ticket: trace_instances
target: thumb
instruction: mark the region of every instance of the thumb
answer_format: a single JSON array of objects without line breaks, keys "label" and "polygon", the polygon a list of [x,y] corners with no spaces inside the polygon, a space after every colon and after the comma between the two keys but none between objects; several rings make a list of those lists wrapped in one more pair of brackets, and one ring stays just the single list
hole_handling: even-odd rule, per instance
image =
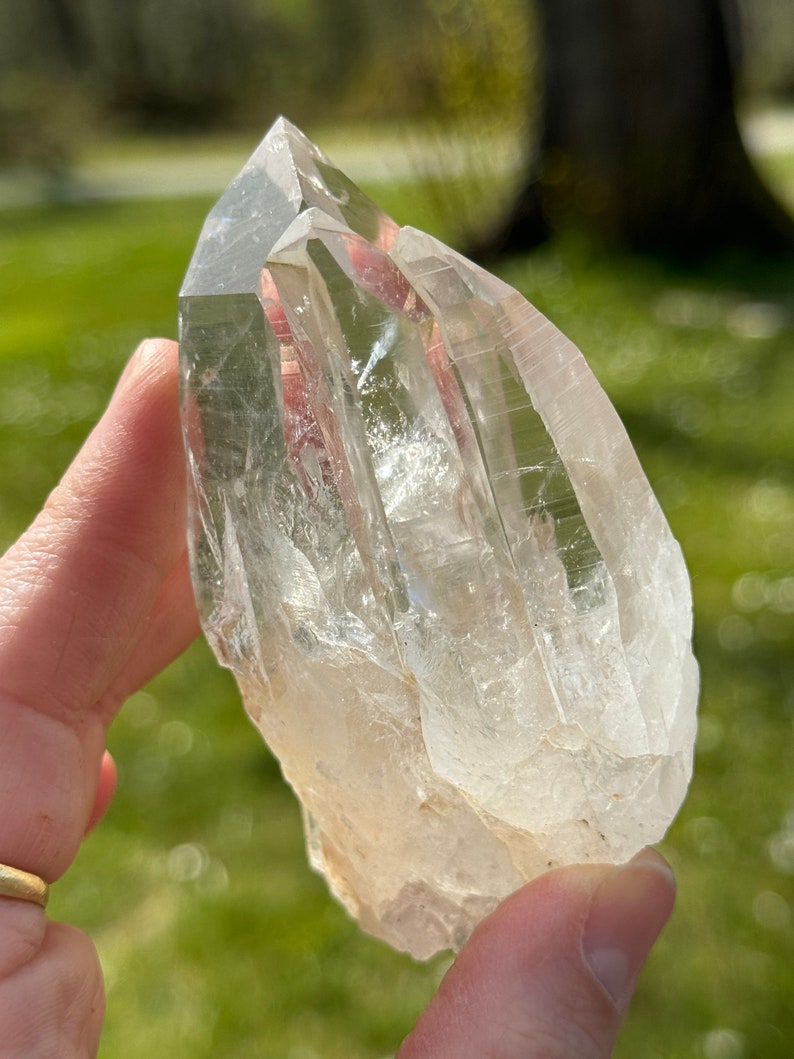
[{"label": "thumb", "polygon": [[603,1059],[610,1056],[623,1015],[627,1009],[642,964],[672,910],[675,897],[675,880],[665,860],[648,848],[623,867],[582,866],[551,871],[515,893],[478,927],[443,981],[435,997],[398,1053],[397,1059]]}]

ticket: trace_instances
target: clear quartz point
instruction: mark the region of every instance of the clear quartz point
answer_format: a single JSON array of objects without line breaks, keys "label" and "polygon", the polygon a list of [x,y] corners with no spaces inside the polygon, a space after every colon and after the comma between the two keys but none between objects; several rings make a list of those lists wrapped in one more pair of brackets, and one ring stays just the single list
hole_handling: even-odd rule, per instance
[{"label": "clear quartz point", "polygon": [[502,897],[553,864],[624,860],[665,833],[685,794],[691,773],[698,677],[691,649],[691,596],[684,561],[614,409],[577,349],[520,294],[425,233],[396,225],[290,123],[280,118],[208,216],[185,280],[180,301],[182,408],[190,481],[190,547],[194,580],[207,635],[219,659],[237,678],[247,708],[303,804],[310,861],[365,930],[421,958],[461,943]]}]

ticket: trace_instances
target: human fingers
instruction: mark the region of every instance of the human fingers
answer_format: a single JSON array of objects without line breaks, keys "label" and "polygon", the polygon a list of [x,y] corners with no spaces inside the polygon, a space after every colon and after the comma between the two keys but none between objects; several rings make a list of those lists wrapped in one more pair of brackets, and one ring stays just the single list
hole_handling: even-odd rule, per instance
[{"label": "human fingers", "polygon": [[[115,767],[103,750],[106,724],[124,696],[179,650],[198,628],[184,557],[185,485],[178,411],[176,348],[172,342],[147,343],[133,357],[104,416],[34,524],[0,562],[0,796],[0,861],[52,881],[69,865],[86,830],[103,814],[115,785]],[[47,921],[40,905],[10,896],[0,898],[0,1056],[85,1057],[96,1055],[104,1005],[101,974],[93,946],[82,933]]]},{"label": "human fingers", "polygon": [[[51,923],[46,926],[40,945],[31,957],[7,976],[0,975],[0,1059],[19,1059],[24,1056],[39,1059],[87,1059],[96,1055],[104,1012],[104,991],[100,966],[94,946],[82,932],[62,924]],[[12,915],[29,913],[22,902],[14,901],[19,907],[11,910]]]},{"label": "human fingers", "polygon": [[174,567],[163,580],[139,639],[124,665],[106,690],[99,705],[100,712],[110,721],[127,698],[144,685],[184,651],[200,632],[200,623],[191,581],[188,555],[185,549]]},{"label": "human fingers", "polygon": [[509,898],[479,926],[443,981],[438,993],[399,1052],[397,1059],[604,1059],[610,1055],[644,959],[672,911],[676,885],[667,863],[654,851],[646,850],[620,868],[593,866],[559,869],[537,879]]},{"label": "human fingers", "polygon": [[[68,866],[79,845],[93,808],[104,744],[108,695],[116,708],[128,665],[140,676],[147,673],[146,644],[159,665],[196,630],[195,608],[184,607],[185,478],[178,410],[176,345],[163,341],[145,343],[130,362],[107,411],[33,526],[0,562],[0,724],[5,735],[0,745],[0,796],[5,809],[0,824],[0,861],[32,871],[51,882]],[[170,608],[163,593],[168,582],[180,606]],[[125,683],[135,685],[135,673]]]},{"label": "human fingers", "polygon": [[[125,699],[163,669],[189,645],[199,632],[200,626],[191,583],[188,559],[186,551],[177,565],[164,581],[144,631],[130,658],[102,699],[103,711],[109,722]],[[86,830],[90,831],[103,817],[115,792],[117,777],[115,762],[109,752],[105,751],[102,761],[93,806]],[[179,615],[182,620],[174,621],[174,615]]]},{"label": "human fingers", "polygon": [[111,754],[106,750],[101,761],[100,770],[92,810],[86,828],[86,832],[91,831],[103,817],[107,810],[115,793],[118,778],[116,764]]},{"label": "human fingers", "polygon": [[184,551],[185,483],[179,424],[175,350],[172,342],[144,343],[130,362],[107,410],[31,527],[2,560],[0,691],[6,698],[29,703],[42,713],[66,722],[99,700],[137,643],[162,582]]}]

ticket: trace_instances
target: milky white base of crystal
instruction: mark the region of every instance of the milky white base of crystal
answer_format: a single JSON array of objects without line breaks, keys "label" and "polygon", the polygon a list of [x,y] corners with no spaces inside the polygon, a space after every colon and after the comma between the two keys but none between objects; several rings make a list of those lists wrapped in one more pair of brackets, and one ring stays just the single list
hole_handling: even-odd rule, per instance
[{"label": "milky white base of crystal", "polygon": [[334,893],[365,930],[422,959],[444,948],[459,948],[483,916],[522,883],[559,864],[582,862],[623,862],[664,833],[667,824],[659,818],[658,804],[667,786],[676,796],[688,780],[690,764],[686,753],[647,762],[603,760],[585,746],[556,745],[552,732],[537,750],[535,781],[529,790],[523,777],[516,783],[523,800],[537,799],[546,806],[548,833],[513,828],[477,809],[458,789],[440,779],[431,766],[422,737],[419,695],[415,683],[389,675],[352,652],[345,661],[303,666],[299,690],[273,689],[240,681],[247,710],[278,757],[304,808],[308,850],[312,865],[325,875]]}]

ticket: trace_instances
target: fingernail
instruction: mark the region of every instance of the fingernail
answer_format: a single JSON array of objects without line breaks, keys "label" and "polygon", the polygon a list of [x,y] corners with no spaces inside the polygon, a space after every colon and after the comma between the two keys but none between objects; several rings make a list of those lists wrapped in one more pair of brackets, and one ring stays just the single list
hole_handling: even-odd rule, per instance
[{"label": "fingernail", "polygon": [[582,948],[585,959],[595,976],[614,1002],[621,1014],[627,1009],[637,976],[653,944],[670,916],[675,898],[675,879],[667,862],[652,849],[644,849],[628,863],[608,875],[596,890],[582,934]]}]

